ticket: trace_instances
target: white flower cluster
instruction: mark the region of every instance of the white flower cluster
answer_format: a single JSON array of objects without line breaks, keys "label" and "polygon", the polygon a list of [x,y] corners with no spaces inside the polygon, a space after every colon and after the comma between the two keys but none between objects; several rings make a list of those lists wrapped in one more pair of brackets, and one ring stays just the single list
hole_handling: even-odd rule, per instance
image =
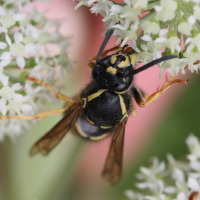
[{"label": "white flower cluster", "polygon": [[[197,71],[200,67],[199,61],[200,59],[200,28],[196,21],[200,19],[200,0],[185,0],[181,1],[177,0],[124,0],[125,3],[115,3],[114,1],[104,0],[79,0],[80,2],[75,6],[75,10],[82,5],[89,6],[92,13],[99,13],[104,17],[102,21],[105,23],[106,29],[115,29],[114,35],[116,35],[116,43],[122,41],[121,46],[123,46],[126,42],[130,42],[133,44],[130,44],[138,54],[139,60],[144,63],[151,60],[161,57],[161,56],[174,54],[179,57],[159,64],[160,69],[160,76],[162,76],[163,71],[165,68],[169,68],[172,75],[176,74],[181,70],[183,74],[186,65],[192,72]],[[165,50],[161,55],[160,50]],[[184,50],[180,49],[185,46]],[[182,36],[183,41],[180,40]],[[141,27],[142,31],[139,31]]]},{"label": "white flower cluster", "polygon": [[[60,71],[63,76],[65,70],[70,70],[70,66],[71,62],[66,53],[66,49],[69,43],[68,38],[61,35],[58,30],[60,26],[58,22],[46,18],[45,13],[41,13],[31,6],[31,0],[5,0],[0,2],[0,115],[4,116],[7,115],[33,115],[37,112],[46,109],[45,102],[47,100],[55,100],[55,98],[50,96],[46,88],[37,85],[32,82],[26,80],[26,75],[34,76],[37,78],[44,80],[49,83],[55,85],[56,80],[55,71],[55,66],[60,66]],[[4,137],[7,134],[14,137],[22,133],[22,128],[28,128],[29,124],[23,120],[12,119],[10,120],[0,120],[0,142]],[[53,44],[58,46],[59,52],[55,55],[51,55],[49,44]],[[43,1],[48,2],[48,0],[44,0]]]},{"label": "white flower cluster", "polygon": [[[167,156],[168,163],[166,166],[165,162],[159,162],[158,158],[153,158],[152,163],[149,168],[143,167],[140,168],[140,172],[137,176],[137,178],[140,182],[136,184],[137,191],[140,192],[135,192],[132,190],[126,190],[125,195],[131,200],[168,200],[166,199],[173,200],[188,200],[191,196],[190,200],[199,200],[200,198],[200,143],[199,139],[192,134],[190,134],[186,141],[190,153],[187,157],[187,161],[178,161],[174,159],[172,155]],[[196,198],[192,198],[192,194],[194,197]]]}]

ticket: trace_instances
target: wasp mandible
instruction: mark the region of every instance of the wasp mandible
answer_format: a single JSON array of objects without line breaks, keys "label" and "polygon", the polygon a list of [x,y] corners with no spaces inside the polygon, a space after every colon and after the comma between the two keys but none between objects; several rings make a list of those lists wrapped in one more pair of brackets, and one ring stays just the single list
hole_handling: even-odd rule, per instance
[{"label": "wasp mandible", "polygon": [[[47,116],[61,113],[65,113],[63,119],[57,123],[54,127],[34,144],[30,151],[30,156],[39,153],[46,155],[60,142],[68,131],[72,128],[81,136],[89,140],[101,140],[113,134],[109,152],[105,164],[103,171],[103,177],[112,185],[117,183],[120,179],[122,171],[122,164],[123,148],[125,128],[129,115],[133,109],[132,98],[134,98],[136,102],[140,107],[144,107],[156,99],[165,91],[173,85],[177,83],[187,83],[187,80],[175,79],[175,76],[165,83],[161,89],[157,89],[152,95],[148,96],[140,89],[133,84],[135,74],[145,70],[150,67],[163,61],[175,58],[178,56],[172,55],[166,56],[155,60],[135,70],[137,55],[133,48],[127,45],[123,47],[117,46],[108,50],[104,50],[106,45],[113,33],[113,30],[109,30],[99,50],[98,54],[93,57],[89,60],[88,64],[92,69],[92,80],[80,94],[74,100],[61,93],[57,93],[51,86],[44,82],[33,77],[27,76],[27,79],[44,86],[56,95],[57,98],[67,101],[67,103],[64,108],[39,113],[34,116],[10,116],[0,117],[0,119],[9,119],[13,118],[29,120],[34,119],[40,119]],[[110,55],[107,54],[114,51],[116,51]]]}]

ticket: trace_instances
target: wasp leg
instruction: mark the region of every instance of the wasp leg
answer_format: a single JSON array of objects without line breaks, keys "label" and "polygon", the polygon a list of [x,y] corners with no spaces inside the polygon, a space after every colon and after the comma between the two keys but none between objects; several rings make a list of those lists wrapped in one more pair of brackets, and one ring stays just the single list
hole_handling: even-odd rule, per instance
[{"label": "wasp leg", "polygon": [[[107,50],[104,50],[101,56],[100,55],[100,59],[104,57],[110,52],[120,48],[119,46],[120,45],[116,46]],[[92,68],[93,68],[94,64],[95,65],[94,61],[96,61],[98,53],[97,55],[96,53],[96,55],[89,59],[88,64],[89,67]]]},{"label": "wasp leg", "polygon": [[36,83],[41,85],[45,87],[49,90],[58,98],[71,103],[75,101],[74,100],[59,92],[58,93],[48,84],[44,82],[43,81],[36,78],[35,77],[27,76],[27,80],[29,80]]},{"label": "wasp leg", "polygon": [[189,200],[197,200],[198,196],[199,193],[197,192],[192,192],[189,197]]},{"label": "wasp leg", "polygon": [[131,110],[130,114],[134,117],[138,116],[137,115],[137,114],[134,103],[133,98],[131,98]]},{"label": "wasp leg", "polygon": [[65,107],[60,109],[56,109],[52,110],[39,113],[33,116],[29,115],[14,115],[2,116],[1,115],[0,120],[11,119],[16,119],[31,120],[36,119],[34,120],[39,120],[47,116],[59,114],[63,113],[67,110],[69,109],[77,103],[78,102],[72,102],[74,103],[70,103],[66,105],[65,106]]},{"label": "wasp leg", "polygon": [[[159,88],[145,100],[147,101],[145,102],[144,102],[142,97],[144,97],[145,93],[142,92],[142,91],[135,87],[134,88],[132,92],[135,99],[137,103],[140,107],[143,107],[147,105],[155,100],[160,96],[168,89],[172,86],[178,83],[184,84],[188,82],[188,80],[176,79],[175,80],[176,75],[175,75],[171,77],[171,79],[164,84],[160,90]],[[146,95],[145,99],[147,97]]]},{"label": "wasp leg", "polygon": [[[132,94],[137,104],[140,105],[144,103],[143,97],[146,99],[144,96],[144,94],[147,95],[143,92],[142,91],[142,90],[135,86],[132,88]],[[148,99],[148,96],[147,97]]]}]

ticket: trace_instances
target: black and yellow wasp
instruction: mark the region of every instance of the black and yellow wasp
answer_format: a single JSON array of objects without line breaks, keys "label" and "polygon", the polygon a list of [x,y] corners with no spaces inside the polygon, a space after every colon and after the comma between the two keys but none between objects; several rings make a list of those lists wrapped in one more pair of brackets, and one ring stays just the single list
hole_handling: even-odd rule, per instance
[{"label": "black and yellow wasp", "polygon": [[[63,94],[55,92],[55,90],[46,83],[33,77],[28,76],[27,79],[42,85],[46,87],[60,99],[64,99],[67,103],[64,108],[40,113],[34,116],[13,116],[1,117],[0,119],[9,119],[14,118],[30,120],[31,119],[40,119],[46,116],[61,113],[65,113],[64,118],[57,124],[45,135],[35,143],[30,152],[31,155],[38,153],[45,155],[49,153],[62,139],[71,128],[74,128],[78,134],[87,139],[94,141],[101,140],[113,134],[110,148],[103,171],[103,176],[112,185],[118,182],[121,176],[123,147],[125,128],[129,115],[133,109],[132,97],[134,98],[138,105],[142,107],[145,106],[159,97],[163,92],[176,83],[185,83],[188,81],[178,79],[174,80],[175,76],[165,83],[163,87],[159,90],[158,90],[149,97],[146,94],[133,84],[134,75],[160,62],[177,57],[173,55],[167,56],[153,61],[137,69],[135,69],[137,54],[130,46],[126,45],[123,47],[116,46],[108,50],[103,50],[113,33],[113,30],[109,30],[99,50],[98,54],[90,59],[88,64],[92,69],[92,80],[77,98],[71,99]],[[108,53],[115,51],[112,55],[108,55]],[[143,97],[147,100],[144,102]],[[96,59],[96,63],[92,62]]]}]

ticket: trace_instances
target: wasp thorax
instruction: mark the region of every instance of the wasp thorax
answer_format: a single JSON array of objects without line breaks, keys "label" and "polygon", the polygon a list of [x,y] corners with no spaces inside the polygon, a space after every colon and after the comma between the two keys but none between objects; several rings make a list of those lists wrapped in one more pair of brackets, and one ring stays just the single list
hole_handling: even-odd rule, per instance
[{"label": "wasp thorax", "polygon": [[126,73],[127,74],[131,71],[133,70],[133,65],[132,65],[130,56],[125,55],[121,53],[122,54],[116,54],[109,56],[107,56],[99,60],[94,66],[92,72],[92,77],[94,81],[95,81],[104,88],[107,89],[120,93],[126,92],[129,88],[131,85],[133,80],[133,76],[124,77]]}]

